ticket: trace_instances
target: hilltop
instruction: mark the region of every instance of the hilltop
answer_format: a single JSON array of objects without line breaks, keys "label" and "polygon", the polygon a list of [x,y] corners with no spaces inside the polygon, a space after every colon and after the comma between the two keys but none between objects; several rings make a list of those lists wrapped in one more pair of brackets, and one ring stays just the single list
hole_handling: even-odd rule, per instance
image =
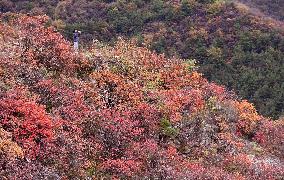
[{"label": "hilltop", "polygon": [[196,69],[195,61],[175,58],[169,59],[153,52],[144,47],[137,47],[135,42],[119,40],[112,46],[98,42],[89,49],[78,54],[74,53],[70,45],[57,30],[48,24],[49,20],[48,16],[31,16],[10,13],[1,15],[0,20],[0,126],[0,149],[1,163],[0,174],[2,178],[31,179],[86,179],[91,178],[126,179],[210,179],[280,179],[284,177],[283,150],[283,120],[272,121],[258,114],[252,104],[244,100],[239,100],[236,95],[222,87],[205,79]]},{"label": "hilltop", "polygon": [[[248,6],[238,3],[219,0],[190,0],[174,1],[170,0],[164,1],[160,0],[142,1],[100,1],[96,0],[90,1],[81,0],[75,1],[7,1],[1,1],[2,11],[27,12],[31,14],[46,14],[52,18],[49,23],[54,25],[65,37],[71,40],[72,33],[75,28],[82,30],[81,40],[88,45],[95,39],[103,42],[114,43],[120,35],[129,39],[137,39],[139,46],[146,47],[160,54],[164,53],[168,58],[173,57],[185,59],[195,59],[199,67],[198,72],[202,73],[208,80],[225,86],[229,89],[235,91],[239,96],[255,104],[257,111],[264,116],[276,119],[283,116],[284,106],[283,81],[284,73],[283,69],[284,49],[283,24],[276,20],[266,16],[264,11],[258,9],[250,3],[245,3],[252,6]],[[266,3],[266,5],[277,5],[279,10],[283,5],[275,3]],[[255,3],[261,0],[254,0]],[[274,7],[273,11],[277,12]]]}]

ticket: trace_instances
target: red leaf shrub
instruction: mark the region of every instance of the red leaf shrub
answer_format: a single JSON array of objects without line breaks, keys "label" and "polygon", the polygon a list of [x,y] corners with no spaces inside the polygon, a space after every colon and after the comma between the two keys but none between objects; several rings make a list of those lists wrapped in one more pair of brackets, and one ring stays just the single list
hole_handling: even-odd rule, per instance
[{"label": "red leaf shrub", "polygon": [[3,128],[8,132],[12,132],[13,138],[24,150],[27,157],[34,158],[44,151],[45,146],[52,140],[53,134],[53,124],[51,118],[47,115],[43,106],[37,104],[34,100],[26,98],[23,93],[23,89],[14,91],[10,91],[0,97],[0,121]]},{"label": "red leaf shrub", "polygon": [[[253,105],[245,101],[239,101],[236,96],[222,87],[209,82],[196,72],[191,62],[175,59],[167,59],[162,55],[158,55],[142,47],[136,47],[133,43],[120,40],[112,47],[98,43],[90,51],[74,54],[69,43],[51,27],[46,26],[46,16],[31,17],[23,15],[7,15],[1,15],[0,29],[5,38],[0,37],[0,51],[0,127],[12,137],[0,136],[0,153],[2,157],[0,175],[7,178],[42,179],[46,178],[55,179],[112,179],[255,179],[276,179],[283,176],[282,121],[273,122],[258,115]],[[8,150],[19,155],[21,151],[15,151],[18,147],[23,149],[26,158],[18,159],[14,156],[13,162],[8,160]]]}]

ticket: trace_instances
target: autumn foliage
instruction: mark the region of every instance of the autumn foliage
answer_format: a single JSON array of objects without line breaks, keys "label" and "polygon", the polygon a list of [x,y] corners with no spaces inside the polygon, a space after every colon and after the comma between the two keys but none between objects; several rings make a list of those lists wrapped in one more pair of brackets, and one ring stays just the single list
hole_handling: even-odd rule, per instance
[{"label": "autumn foliage", "polygon": [[[53,0],[1,0],[0,5],[0,12],[19,12],[37,15],[47,14],[51,18],[48,23],[54,26],[67,38],[71,41],[73,29],[79,29],[83,32],[80,38],[80,44],[87,46],[94,40],[113,43],[120,36],[131,39],[137,39],[139,46],[145,46],[158,53],[163,53],[168,57],[176,56],[185,59],[197,59],[199,70],[207,80],[226,86],[227,89],[232,90],[240,97],[252,102],[260,115],[277,119],[284,115],[284,110],[283,106],[284,96],[282,92],[283,67],[282,59],[284,59],[284,35],[283,31],[284,25],[284,0],[146,0],[125,1],[103,0],[67,0],[63,1]],[[49,58],[50,54],[46,54],[48,62],[54,62]],[[54,52],[60,47],[55,47]]]},{"label": "autumn foliage", "polygon": [[[50,117],[46,113],[44,107],[37,104],[33,101],[23,97],[18,97],[21,96],[16,93],[18,92],[8,92],[1,99],[0,103],[0,107],[1,113],[0,112],[1,120],[1,126],[7,131],[13,133],[13,138],[18,144],[22,146],[26,155],[33,158],[39,154],[43,147],[51,139],[53,135],[52,128],[52,122]],[[14,90],[17,91],[25,91],[21,89],[22,90]]]},{"label": "autumn foliage", "polygon": [[283,175],[283,119],[274,122],[259,115],[252,104],[239,100],[237,96],[225,88],[209,82],[195,71],[195,60],[168,59],[162,55],[158,55],[145,48],[137,47],[134,42],[119,40],[113,47],[97,42],[88,50],[75,54],[67,41],[51,27],[47,25],[48,19],[44,16],[35,17],[18,14],[2,14],[0,25],[0,63],[0,154],[1,158],[0,177],[22,179],[104,179],[263,179],[281,179]]}]

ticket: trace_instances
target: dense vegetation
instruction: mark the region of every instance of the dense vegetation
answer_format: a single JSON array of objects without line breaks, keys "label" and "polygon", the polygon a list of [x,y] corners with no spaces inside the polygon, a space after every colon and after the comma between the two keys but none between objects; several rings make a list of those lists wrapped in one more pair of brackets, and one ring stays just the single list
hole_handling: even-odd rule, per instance
[{"label": "dense vegetation", "polygon": [[1,0],[2,11],[14,11],[29,12],[33,14],[46,13],[53,18],[52,24],[58,28],[67,37],[71,38],[73,29],[77,28],[83,31],[82,40],[89,43],[94,39],[106,42],[114,41],[119,36],[137,38],[139,43],[159,53],[165,53],[168,58],[174,56],[186,59],[196,59],[199,66],[199,72],[203,73],[206,78],[234,90],[240,96],[254,103],[258,111],[263,115],[272,117],[276,119],[284,113],[284,96],[283,89],[284,69],[283,65],[284,53],[284,39],[283,34],[274,28],[273,22],[264,22],[260,19],[251,15],[245,9],[241,9],[233,3],[228,3],[218,0],[195,0],[169,1],[156,0],[146,1],[139,0],[131,1],[117,1],[95,0],[91,1],[81,0],[74,1],[70,0],[64,1],[17,1]]},{"label": "dense vegetation", "polygon": [[112,47],[97,43],[89,50],[79,54],[74,53],[69,43],[52,27],[48,26],[46,16],[30,16],[11,14],[1,14],[0,19],[0,155],[0,176],[4,179],[122,179],[211,179],[280,179],[284,177],[283,150],[283,135],[284,125],[283,120],[273,121],[260,116],[252,105],[246,101],[238,100],[236,96],[222,87],[209,82],[197,73],[194,60],[167,59],[162,55],[158,55],[144,48],[135,46],[133,43],[120,40]]}]

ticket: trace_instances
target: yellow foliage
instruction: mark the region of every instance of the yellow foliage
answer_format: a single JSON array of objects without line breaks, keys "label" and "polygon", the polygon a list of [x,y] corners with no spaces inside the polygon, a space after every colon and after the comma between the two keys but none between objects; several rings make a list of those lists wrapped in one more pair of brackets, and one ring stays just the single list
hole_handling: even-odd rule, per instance
[{"label": "yellow foliage", "polygon": [[225,1],[221,0],[219,0],[213,3],[208,4],[207,11],[209,13],[213,15],[215,15],[221,12],[221,11],[225,4]]},{"label": "yellow foliage", "polygon": [[215,59],[217,59],[221,58],[223,53],[221,48],[216,47],[212,47],[208,49],[207,52],[209,56]]},{"label": "yellow foliage", "polygon": [[246,101],[236,102],[236,107],[238,111],[239,115],[239,127],[243,132],[248,134],[252,132],[255,128],[257,124],[257,122],[261,120],[261,116],[259,116],[256,110],[252,104]]},{"label": "yellow foliage", "polygon": [[60,30],[63,30],[66,26],[65,22],[60,19],[56,19],[58,20],[54,20],[52,23],[53,26]]},{"label": "yellow foliage", "polygon": [[0,129],[0,154],[3,154],[9,158],[23,158],[24,156],[24,154],[21,148],[21,147],[18,146],[18,144],[12,141],[10,137],[9,139],[9,133],[2,129]]},{"label": "yellow foliage", "polygon": [[2,76],[6,73],[5,72],[4,68],[0,66],[0,76]]}]

